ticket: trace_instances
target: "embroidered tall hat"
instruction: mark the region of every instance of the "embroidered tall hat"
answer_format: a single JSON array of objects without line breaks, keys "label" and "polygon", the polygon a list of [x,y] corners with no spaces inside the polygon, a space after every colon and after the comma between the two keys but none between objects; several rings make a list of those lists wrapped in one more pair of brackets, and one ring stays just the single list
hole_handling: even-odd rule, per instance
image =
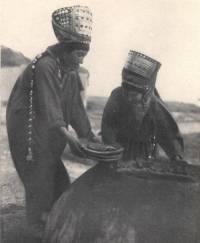
[{"label": "embroidered tall hat", "polygon": [[[124,79],[123,82],[133,86],[137,86],[143,88],[149,89],[149,87],[154,86],[156,77],[156,75],[161,65],[161,63],[150,57],[146,55],[136,51],[130,50],[128,54],[128,56],[123,69],[122,75]],[[130,80],[126,80],[127,72],[127,71],[135,76],[134,78]]]},{"label": "embroidered tall hat", "polygon": [[74,42],[79,42],[83,43],[88,44],[91,42],[92,20],[92,14],[89,8],[86,6],[75,5],[75,6],[61,8],[54,11],[52,15],[52,23],[55,34],[59,42],[65,42],[69,43]]}]

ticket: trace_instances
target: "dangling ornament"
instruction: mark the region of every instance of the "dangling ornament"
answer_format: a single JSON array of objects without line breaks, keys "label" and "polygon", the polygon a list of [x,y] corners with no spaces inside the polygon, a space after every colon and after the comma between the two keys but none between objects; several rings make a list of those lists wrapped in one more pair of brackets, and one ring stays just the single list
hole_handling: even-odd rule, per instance
[{"label": "dangling ornament", "polygon": [[43,55],[44,54],[40,54],[36,56],[36,57],[32,62],[31,66],[32,70],[32,78],[30,81],[29,99],[28,116],[28,123],[27,134],[28,150],[26,158],[27,163],[28,162],[32,162],[34,161],[32,148],[33,146],[33,141],[32,136],[33,130],[32,132],[33,125],[33,121],[35,117],[34,112],[35,114],[33,107],[33,94],[34,86],[35,76],[35,72],[36,64],[38,61]]}]

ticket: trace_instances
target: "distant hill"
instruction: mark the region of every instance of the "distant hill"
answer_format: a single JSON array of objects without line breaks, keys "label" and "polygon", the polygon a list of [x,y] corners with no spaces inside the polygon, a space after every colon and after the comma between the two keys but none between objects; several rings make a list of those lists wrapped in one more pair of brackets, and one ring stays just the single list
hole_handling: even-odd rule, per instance
[{"label": "distant hill", "polygon": [[[197,107],[199,106],[193,104],[180,102],[172,101],[165,101],[165,103],[167,106],[170,112],[185,112],[200,113],[200,107]],[[93,111],[98,110],[102,111],[104,107],[108,98],[109,97],[101,97],[95,96],[91,96],[89,97],[88,98],[88,110]]]},{"label": "distant hill", "polygon": [[18,66],[25,65],[31,62],[31,60],[23,55],[22,53],[18,52],[15,51],[9,48],[2,45],[1,48],[1,67],[14,67]]},{"label": "distant hill", "polygon": [[194,104],[187,103],[174,101],[169,101],[165,102],[167,105],[171,113],[172,112],[187,112],[185,111],[195,113],[200,113],[200,107]]}]

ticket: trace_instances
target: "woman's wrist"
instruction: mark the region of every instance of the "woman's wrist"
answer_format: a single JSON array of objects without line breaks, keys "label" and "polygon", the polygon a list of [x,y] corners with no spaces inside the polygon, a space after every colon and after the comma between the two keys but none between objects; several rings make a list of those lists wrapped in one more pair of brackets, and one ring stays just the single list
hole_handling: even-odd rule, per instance
[{"label": "woman's wrist", "polygon": [[59,128],[61,133],[66,139],[68,141],[70,136],[71,136],[69,132],[66,127],[61,127]]}]

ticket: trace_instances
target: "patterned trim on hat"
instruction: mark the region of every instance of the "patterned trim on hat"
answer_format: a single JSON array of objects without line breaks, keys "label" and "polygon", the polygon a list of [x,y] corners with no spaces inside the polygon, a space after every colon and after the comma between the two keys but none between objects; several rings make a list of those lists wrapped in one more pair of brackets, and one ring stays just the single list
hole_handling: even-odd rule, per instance
[{"label": "patterned trim on hat", "polygon": [[142,76],[143,77],[149,79],[151,79],[154,73],[157,72],[161,65],[159,62],[141,53],[134,51],[130,50],[128,54],[128,57],[124,66],[124,67],[132,72]]},{"label": "patterned trim on hat", "polygon": [[76,5],[78,6],[67,7],[59,9],[53,12],[52,17],[52,22],[54,31],[56,36],[59,41],[68,41],[66,42],[75,41],[83,41],[87,42],[87,43],[91,41],[92,21],[92,14],[88,7],[84,6],[82,6]]},{"label": "patterned trim on hat", "polygon": [[132,87],[140,92],[146,92],[151,88],[147,85],[139,85],[129,81],[125,80],[121,83],[124,84],[126,84],[130,87]]},{"label": "patterned trim on hat", "polygon": [[54,31],[55,34],[57,38],[60,42],[64,42],[68,43],[73,42],[79,42],[89,44],[91,41],[91,37],[89,36],[83,35],[72,31],[68,28],[64,28],[59,25],[52,19],[52,24]]}]

